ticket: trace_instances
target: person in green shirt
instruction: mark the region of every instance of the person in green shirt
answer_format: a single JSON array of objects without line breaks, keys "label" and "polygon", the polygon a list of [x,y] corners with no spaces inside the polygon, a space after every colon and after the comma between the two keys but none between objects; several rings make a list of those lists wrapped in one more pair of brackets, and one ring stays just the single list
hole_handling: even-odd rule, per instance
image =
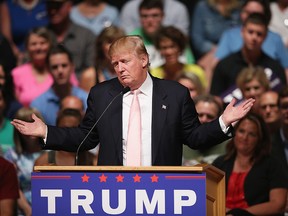
[{"label": "person in green shirt", "polygon": [[6,105],[5,99],[5,95],[4,91],[2,87],[0,87],[0,154],[2,154],[3,155],[9,147],[13,147],[15,145],[13,139],[13,127],[10,123],[10,120],[4,116],[4,112]]},{"label": "person in green shirt", "polygon": [[[140,27],[133,30],[129,35],[137,35],[142,37],[145,46],[148,52],[149,56],[150,64],[150,68],[156,67],[161,65],[164,63],[164,59],[161,57],[160,53],[156,48],[154,42],[155,38],[160,30],[163,26],[164,12],[164,8],[162,0],[143,0],[139,6]],[[191,50],[188,44],[180,58],[184,63],[194,63],[195,61],[194,57]]]}]

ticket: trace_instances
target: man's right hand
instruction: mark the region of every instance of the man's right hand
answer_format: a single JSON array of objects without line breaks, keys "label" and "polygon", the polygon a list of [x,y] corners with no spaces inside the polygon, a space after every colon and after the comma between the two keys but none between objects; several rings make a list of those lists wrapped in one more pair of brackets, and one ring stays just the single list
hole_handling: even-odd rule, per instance
[{"label": "man's right hand", "polygon": [[18,119],[14,119],[11,123],[21,134],[26,135],[32,136],[39,137],[44,139],[46,137],[46,133],[47,127],[45,123],[39,118],[34,114],[32,114],[32,120],[33,118],[34,122],[26,122]]}]

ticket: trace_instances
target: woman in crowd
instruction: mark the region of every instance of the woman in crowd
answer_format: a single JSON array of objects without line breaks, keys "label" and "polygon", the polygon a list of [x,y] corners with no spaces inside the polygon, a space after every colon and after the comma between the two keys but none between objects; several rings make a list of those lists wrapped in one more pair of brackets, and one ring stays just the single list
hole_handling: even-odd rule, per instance
[{"label": "woman in crowd", "polygon": [[159,50],[161,55],[164,59],[165,63],[159,67],[151,68],[151,74],[157,77],[172,80],[177,80],[181,76],[184,71],[189,73],[193,73],[198,76],[203,86],[206,86],[206,81],[205,77],[204,72],[201,67],[195,64],[184,64],[179,61],[180,56],[188,45],[187,40],[185,36],[181,31],[176,28],[172,26],[168,26],[162,28],[157,35],[155,41],[155,47]]},{"label": "woman in crowd", "polygon": [[226,173],[226,201],[227,215],[241,216],[250,215],[284,215],[284,213],[287,195],[288,181],[287,171],[278,159],[271,155],[270,152],[271,144],[268,130],[263,119],[256,114],[250,113],[239,121],[235,127],[235,136],[227,145],[227,153],[224,155],[217,158],[212,164]]},{"label": "woman in crowd", "polygon": [[[43,27],[39,27],[31,30],[27,37],[26,46],[30,61],[13,69],[12,72],[13,80],[15,88],[15,93],[18,100],[23,106],[29,106],[32,100],[49,89],[53,82],[53,79],[49,71],[48,66],[46,60],[48,53],[52,45],[52,41],[50,33],[47,29]],[[71,80],[74,85],[78,84],[77,78],[76,78],[75,73]]]},{"label": "woman in crowd", "polygon": [[259,101],[262,94],[270,89],[270,84],[266,74],[264,68],[259,66],[255,67],[251,66],[250,67],[244,68],[237,77],[236,82],[236,84],[241,91],[242,93],[243,99],[252,98],[256,99],[256,100],[252,108],[252,112],[259,113]]},{"label": "woman in crowd", "polygon": [[96,53],[95,66],[94,68],[90,68],[83,72],[80,77],[80,87],[88,92],[90,91],[90,88],[96,84],[112,78],[116,77],[116,74],[110,62],[109,56],[108,55],[108,51],[111,44],[114,40],[119,38],[125,35],[125,32],[120,28],[115,26],[111,26],[103,29],[99,35],[96,40]]},{"label": "woman in crowd", "polygon": [[188,88],[188,89],[190,93],[191,98],[194,99],[198,96],[202,95],[205,91],[205,89],[199,78],[196,74],[189,72],[183,72],[180,76],[176,81],[177,81],[181,84]]},{"label": "woman in crowd", "polygon": [[24,56],[25,50],[25,40],[30,30],[37,27],[43,27],[47,25],[49,21],[48,22],[48,17],[46,11],[46,0],[5,0],[2,5],[0,12],[0,26],[1,30],[12,46],[14,53],[18,60],[18,65],[22,64],[25,60]]}]

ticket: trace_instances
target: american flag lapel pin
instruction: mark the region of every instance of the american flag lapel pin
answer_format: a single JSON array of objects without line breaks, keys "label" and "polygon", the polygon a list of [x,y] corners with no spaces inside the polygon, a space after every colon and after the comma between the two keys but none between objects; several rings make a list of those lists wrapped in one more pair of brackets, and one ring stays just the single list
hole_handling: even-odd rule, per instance
[{"label": "american flag lapel pin", "polygon": [[167,107],[167,106],[163,104],[162,107],[162,109],[165,109],[166,111]]}]

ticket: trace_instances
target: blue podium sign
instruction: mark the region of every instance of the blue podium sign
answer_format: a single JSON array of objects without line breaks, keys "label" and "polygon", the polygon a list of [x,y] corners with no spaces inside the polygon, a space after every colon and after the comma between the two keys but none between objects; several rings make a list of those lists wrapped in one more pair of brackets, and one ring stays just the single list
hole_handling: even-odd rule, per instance
[{"label": "blue podium sign", "polygon": [[173,215],[206,216],[206,173],[200,173],[150,172],[107,172],[103,171],[91,172],[68,172],[32,172],[32,212],[34,216],[57,215],[61,216],[76,215],[97,215],[101,216],[112,215],[130,216],[137,215]]}]

